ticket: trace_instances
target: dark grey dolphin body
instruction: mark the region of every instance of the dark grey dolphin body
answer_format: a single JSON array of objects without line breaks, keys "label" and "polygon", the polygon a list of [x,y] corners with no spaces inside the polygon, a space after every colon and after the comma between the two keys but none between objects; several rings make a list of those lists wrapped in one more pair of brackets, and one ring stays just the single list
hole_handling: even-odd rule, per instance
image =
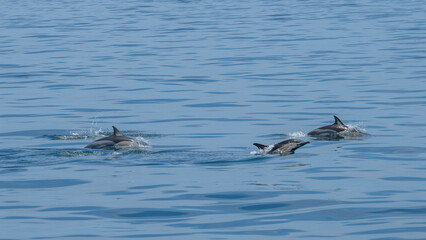
[{"label": "dark grey dolphin body", "polygon": [[114,134],[110,136],[99,139],[94,141],[85,147],[85,148],[96,149],[115,149],[119,148],[132,146],[135,142],[135,140],[131,138],[127,137],[126,137],[114,126],[112,126],[114,130]]},{"label": "dark grey dolphin body", "polygon": [[270,146],[265,145],[257,143],[254,143],[255,146],[258,147],[262,154],[275,154],[286,155],[293,154],[295,150],[309,143],[308,141],[304,141],[297,139],[289,139]]},{"label": "dark grey dolphin body", "polygon": [[335,121],[333,124],[325,126],[315,129],[308,133],[308,136],[322,138],[343,138],[343,136],[339,135],[347,130],[348,130],[348,126],[347,126],[336,116],[334,116]]}]

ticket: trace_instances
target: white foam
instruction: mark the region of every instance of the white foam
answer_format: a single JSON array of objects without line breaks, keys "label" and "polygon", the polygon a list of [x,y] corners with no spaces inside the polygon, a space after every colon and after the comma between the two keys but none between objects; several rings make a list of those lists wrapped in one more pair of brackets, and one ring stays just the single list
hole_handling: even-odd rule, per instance
[{"label": "white foam", "polygon": [[134,147],[142,148],[146,148],[151,147],[148,141],[142,137],[140,136],[133,139],[135,139],[135,143],[138,145]]},{"label": "white foam", "polygon": [[301,131],[298,131],[294,132],[285,134],[287,137],[300,138],[306,137],[306,133],[305,133]]},{"label": "white foam", "polygon": [[78,131],[71,131],[70,134],[66,135],[55,135],[47,136],[52,138],[55,140],[84,140],[89,138],[93,138],[102,136],[104,136],[100,134],[100,131],[96,131],[96,136],[93,131],[89,130],[80,130]]},{"label": "white foam", "polygon": [[354,124],[356,125],[351,124],[347,124],[348,128],[348,129],[341,133],[338,134],[349,137],[361,137],[367,135],[367,130],[359,126],[362,124]]},{"label": "white foam", "polygon": [[[101,128],[97,128],[91,127],[88,132],[88,136],[93,137],[100,137],[105,136],[106,131],[105,131]],[[85,134],[87,134],[86,132]]]},{"label": "white foam", "polygon": [[71,131],[69,135],[57,135],[56,138],[60,140],[79,140],[91,138],[96,138],[105,136],[105,134],[106,132],[100,128],[94,129],[96,128],[91,128],[88,130],[83,130]]},{"label": "white foam", "polygon": [[249,154],[256,155],[265,155],[272,149],[274,145],[269,145],[267,148],[263,149],[259,149],[256,151],[249,152],[251,153]]}]

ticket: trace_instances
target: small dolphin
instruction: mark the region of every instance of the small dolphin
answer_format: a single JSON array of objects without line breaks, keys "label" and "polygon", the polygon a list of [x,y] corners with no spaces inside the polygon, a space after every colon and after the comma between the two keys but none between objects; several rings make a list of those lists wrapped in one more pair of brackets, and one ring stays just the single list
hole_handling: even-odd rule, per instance
[{"label": "small dolphin", "polygon": [[114,149],[126,147],[131,147],[134,143],[135,145],[135,140],[131,138],[127,137],[126,137],[114,126],[112,126],[112,127],[114,131],[113,135],[96,140],[91,143],[84,148],[97,149]]},{"label": "small dolphin", "polygon": [[338,134],[348,130],[348,126],[347,126],[336,116],[334,116],[335,121],[333,124],[325,126],[315,129],[308,133],[308,136],[314,137],[333,138],[341,138],[343,137]]},{"label": "small dolphin", "polygon": [[289,139],[270,146],[265,145],[257,143],[252,144],[259,148],[261,154],[275,154],[286,155],[293,154],[295,150],[309,143],[309,141],[304,141],[297,139]]}]

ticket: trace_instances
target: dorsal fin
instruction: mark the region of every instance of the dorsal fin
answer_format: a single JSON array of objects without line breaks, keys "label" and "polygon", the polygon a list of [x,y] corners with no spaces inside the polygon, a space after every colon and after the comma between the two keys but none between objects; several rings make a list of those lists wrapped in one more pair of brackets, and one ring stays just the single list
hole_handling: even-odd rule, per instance
[{"label": "dorsal fin", "polygon": [[114,126],[112,126],[114,131],[114,134],[112,135],[117,136],[123,136],[123,134]]},{"label": "dorsal fin", "polygon": [[253,145],[254,145],[260,149],[263,150],[267,148],[269,146],[257,143],[253,143]]},{"label": "dorsal fin", "polygon": [[335,123],[333,124],[341,125],[345,126],[341,120],[336,116],[334,114]]}]

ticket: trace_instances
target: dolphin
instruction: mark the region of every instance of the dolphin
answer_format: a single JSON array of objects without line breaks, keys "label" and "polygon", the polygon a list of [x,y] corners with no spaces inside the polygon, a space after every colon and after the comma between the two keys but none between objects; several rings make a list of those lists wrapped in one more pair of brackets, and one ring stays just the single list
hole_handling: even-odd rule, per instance
[{"label": "dolphin", "polygon": [[343,138],[344,136],[340,135],[349,129],[349,127],[344,124],[343,123],[338,117],[334,115],[335,122],[333,124],[321,127],[313,130],[308,133],[308,136],[322,138]]},{"label": "dolphin", "polygon": [[118,148],[129,147],[135,144],[135,140],[131,138],[125,136],[114,126],[112,126],[112,127],[114,131],[113,135],[96,140],[91,143],[84,148],[97,149],[116,149]]},{"label": "dolphin", "polygon": [[304,141],[297,139],[289,139],[269,146],[257,143],[252,144],[259,148],[261,154],[275,154],[286,155],[293,154],[295,150],[309,143],[309,141]]}]

